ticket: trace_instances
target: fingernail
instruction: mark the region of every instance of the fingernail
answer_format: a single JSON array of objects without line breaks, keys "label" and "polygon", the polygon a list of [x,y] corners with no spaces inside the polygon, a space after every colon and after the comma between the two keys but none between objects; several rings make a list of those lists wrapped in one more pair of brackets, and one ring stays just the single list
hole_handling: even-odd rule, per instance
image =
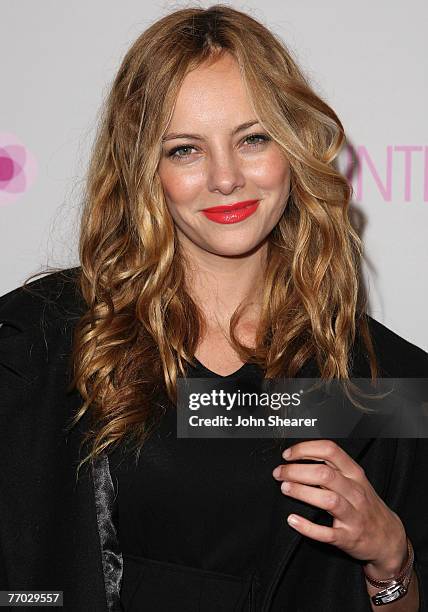
[{"label": "fingernail", "polygon": [[288,459],[291,455],[291,450],[290,448],[286,448],[288,449],[284,450],[282,454],[283,458]]},{"label": "fingernail", "polygon": [[287,521],[290,525],[294,526],[298,524],[298,520],[296,516],[292,514],[287,517]]},{"label": "fingernail", "polygon": [[289,482],[285,481],[283,481],[283,483],[281,485],[281,490],[284,492],[288,492],[290,490],[290,486]]},{"label": "fingernail", "polygon": [[273,471],[273,475],[275,478],[279,478],[281,474],[281,469],[282,468],[278,467]]}]

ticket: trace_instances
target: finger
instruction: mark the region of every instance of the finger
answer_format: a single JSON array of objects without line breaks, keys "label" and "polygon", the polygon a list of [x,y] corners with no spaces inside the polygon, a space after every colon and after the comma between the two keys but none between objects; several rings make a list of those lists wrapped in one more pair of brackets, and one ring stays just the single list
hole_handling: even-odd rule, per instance
[{"label": "finger", "polygon": [[345,521],[350,518],[355,510],[351,504],[341,495],[333,491],[316,488],[292,482],[284,481],[281,486],[281,489],[284,494],[310,504],[326,511],[339,520]]},{"label": "finger", "polygon": [[356,483],[346,477],[338,470],[326,464],[307,464],[289,463],[291,464],[281,465],[276,468],[273,473],[274,477],[278,480],[282,480],[309,485],[316,486],[333,491],[341,495],[351,502],[355,496],[355,491]]},{"label": "finger", "polygon": [[292,514],[287,517],[287,521],[290,526],[303,535],[320,542],[332,544],[338,546],[342,535],[342,529],[324,526],[316,524],[298,515]]},{"label": "finger", "polygon": [[356,479],[360,479],[364,473],[360,465],[353,460],[338,444],[331,440],[323,440],[318,439],[314,440],[310,440],[298,443],[285,450],[282,455],[287,461],[294,461],[304,459],[317,460],[321,460],[341,471],[347,477]]}]

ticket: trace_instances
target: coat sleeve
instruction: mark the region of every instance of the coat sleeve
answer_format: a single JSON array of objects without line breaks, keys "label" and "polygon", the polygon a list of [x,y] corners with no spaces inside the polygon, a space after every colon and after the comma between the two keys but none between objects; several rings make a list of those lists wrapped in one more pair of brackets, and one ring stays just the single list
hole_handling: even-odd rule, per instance
[{"label": "coat sleeve", "polygon": [[[12,337],[16,331],[9,325],[0,321],[0,395],[2,399],[2,406],[5,402],[9,403],[11,388],[7,381],[10,374],[14,377],[15,375],[7,357],[9,350],[7,339]],[[7,590],[9,587],[4,552],[4,548],[2,540],[2,532],[0,528],[0,590]],[[0,512],[6,511],[7,499],[1,498]],[[0,405],[0,423],[2,418],[4,418],[3,412]]]},{"label": "coat sleeve", "polygon": [[419,612],[428,612],[428,485],[428,439],[424,438],[401,438],[394,440],[396,447],[395,458],[392,464],[385,501],[390,508],[398,515],[402,522],[415,551],[415,571],[418,578],[420,601]]},{"label": "coat sleeve", "polygon": [[408,536],[412,542],[415,552],[415,570],[418,577],[420,597],[420,605],[419,612],[428,612],[428,483],[428,438],[412,439],[415,449],[412,467],[407,474],[408,478],[408,484],[405,495],[398,509],[398,513],[406,529]]},{"label": "coat sleeve", "polygon": [[8,583],[6,569],[4,559],[4,555],[2,549],[0,545],[0,590],[6,590],[10,587],[8,587]]},{"label": "coat sleeve", "polygon": [[[25,565],[27,561],[23,550],[16,550],[14,538],[16,534],[10,528],[11,523],[19,534],[21,516],[16,516],[10,499],[8,486],[15,481],[18,470],[16,460],[17,453],[21,452],[23,462],[20,468],[25,472],[23,451],[17,451],[22,441],[31,438],[31,424],[38,421],[28,397],[37,379],[47,376],[48,368],[54,371],[48,362],[51,353],[54,365],[58,363],[59,356],[66,355],[69,345],[69,330],[84,309],[75,287],[74,280],[75,268],[61,273],[56,273],[30,283],[26,289],[18,287],[0,297],[0,466],[0,560],[0,590],[11,588],[19,572],[16,562],[17,558]],[[49,427],[57,427],[47,413],[40,416]],[[22,421],[23,412],[28,409],[28,423]],[[45,381],[44,377],[37,389],[43,388]],[[30,534],[30,526],[26,525],[26,534]],[[62,423],[62,413],[58,417],[58,423]],[[49,341],[47,335],[50,329],[52,333]],[[34,515],[34,524],[38,518]]]},{"label": "coat sleeve", "polygon": [[[33,327],[30,320],[31,308],[23,306],[23,295],[20,288],[0,297],[0,464],[4,465],[4,461],[9,459],[11,445],[15,445],[15,431],[11,423],[16,423],[17,417],[22,409],[23,401],[35,372],[31,370],[31,355],[33,347],[28,333]],[[10,534],[6,525],[10,516],[10,505],[5,488],[8,476],[8,467],[0,476],[0,540],[0,590],[6,590],[10,587],[9,583],[14,562],[10,557]]]},{"label": "coat sleeve", "polygon": [[[390,475],[386,501],[389,507],[396,512],[402,521],[415,550],[415,570],[418,577],[420,597],[420,605],[419,612],[428,612],[428,437],[418,438],[399,438],[395,440],[396,452]],[[380,323],[369,317],[369,324],[376,351],[384,376],[402,379],[420,378],[426,382],[428,378],[428,353],[400,337]],[[419,435],[426,435],[426,428]]]}]

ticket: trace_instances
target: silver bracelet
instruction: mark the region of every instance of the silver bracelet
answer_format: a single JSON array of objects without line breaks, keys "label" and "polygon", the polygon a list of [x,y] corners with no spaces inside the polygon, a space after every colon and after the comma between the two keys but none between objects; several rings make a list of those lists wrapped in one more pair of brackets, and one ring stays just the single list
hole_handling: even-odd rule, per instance
[{"label": "silver bracelet", "polygon": [[397,582],[386,588],[380,591],[371,597],[372,602],[377,606],[381,605],[385,605],[392,602],[402,598],[407,594],[408,590],[408,586],[410,582],[411,578],[411,574],[401,582]]},{"label": "silver bracelet", "polygon": [[372,596],[371,599],[375,606],[385,605],[402,598],[407,594],[409,584],[411,580],[412,576],[414,560],[414,551],[409,539],[407,537],[408,551],[408,555],[407,560],[403,568],[397,576],[384,580],[377,580],[373,578],[365,573],[366,579],[371,585],[384,588]]}]

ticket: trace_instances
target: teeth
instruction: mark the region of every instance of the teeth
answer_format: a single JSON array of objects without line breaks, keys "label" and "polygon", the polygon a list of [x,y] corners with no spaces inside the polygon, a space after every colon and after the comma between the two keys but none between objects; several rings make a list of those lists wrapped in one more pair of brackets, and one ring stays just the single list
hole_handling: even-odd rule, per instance
[{"label": "teeth", "polygon": [[254,203],[252,203],[245,206],[241,207],[237,209],[226,209],[219,211],[214,211],[222,214],[226,213],[227,214],[231,214],[248,208],[254,205]]}]

